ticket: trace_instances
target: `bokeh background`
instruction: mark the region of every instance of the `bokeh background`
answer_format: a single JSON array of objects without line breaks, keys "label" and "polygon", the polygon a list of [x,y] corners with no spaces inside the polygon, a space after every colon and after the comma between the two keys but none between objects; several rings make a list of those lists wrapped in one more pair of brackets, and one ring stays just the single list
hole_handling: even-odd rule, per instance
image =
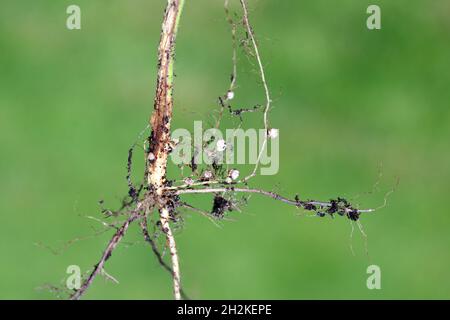
[{"label": "bokeh background", "polygon": [[[401,182],[385,208],[361,219],[368,238],[366,253],[364,237],[356,230],[351,241],[351,227],[347,219],[311,218],[296,209],[255,195],[241,213],[231,213],[236,222],[226,222],[221,230],[197,214],[187,214],[184,226],[177,234],[184,286],[191,298],[218,299],[341,299],[345,298],[382,299],[450,298],[450,220],[448,196],[450,184],[449,114],[450,90],[450,3],[446,0],[423,1],[307,0],[299,1],[249,0],[249,6],[274,100],[270,123],[281,130],[280,174],[256,178],[254,185],[286,194],[325,200],[339,195],[354,199],[362,207],[379,206],[399,176]],[[77,264],[86,272],[97,261],[112,232],[77,242],[61,251],[67,240],[91,235],[100,226],[85,215],[100,217],[98,199],[114,209],[127,190],[125,179],[127,151],[146,124],[152,109],[156,68],[156,51],[165,0],[57,1],[6,1],[0,3],[0,299],[55,299],[55,295],[41,288],[47,284],[59,285],[65,281],[67,265]],[[231,67],[231,40],[221,1],[187,0],[177,45],[174,127],[192,128],[193,120],[211,120],[217,109],[216,98],[227,89]],[[85,297],[91,299],[171,299],[171,279],[158,264],[134,226],[107,265],[107,271],[121,282],[117,285],[98,278]],[[265,99],[253,66],[240,50],[236,106],[250,106]],[[72,3],[82,7],[82,30],[66,30],[66,7]],[[382,11],[382,31],[369,31],[366,26],[368,4],[380,4]],[[366,268],[373,263],[382,267],[382,290],[368,290]],[[209,210],[211,198],[195,195],[195,203]],[[250,114],[243,124],[247,127],[260,126],[260,119]],[[366,194],[377,181],[380,162],[383,175],[377,192]],[[45,245],[59,252],[56,256]]]}]

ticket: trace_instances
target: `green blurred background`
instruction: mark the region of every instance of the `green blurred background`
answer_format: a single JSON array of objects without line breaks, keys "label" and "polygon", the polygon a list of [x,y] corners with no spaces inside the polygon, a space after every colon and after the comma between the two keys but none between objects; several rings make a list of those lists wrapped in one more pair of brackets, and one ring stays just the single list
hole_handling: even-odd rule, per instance
[{"label": "green blurred background", "polygon": [[[226,222],[221,230],[195,213],[188,215],[183,229],[177,232],[184,287],[191,298],[217,299],[396,298],[450,298],[450,218],[447,200],[450,185],[449,114],[450,89],[450,2],[446,0],[423,1],[307,0],[296,1],[252,0],[248,1],[274,100],[271,124],[281,129],[280,174],[256,178],[254,185],[286,194],[325,200],[340,195],[350,198],[371,190],[377,180],[379,163],[383,164],[380,191],[356,199],[362,207],[378,206],[398,176],[401,182],[385,208],[361,219],[368,237],[368,256],[362,235],[356,231],[350,241],[351,226],[346,219],[309,218],[296,209],[255,195],[243,212],[230,214],[237,222]],[[145,125],[152,109],[156,69],[156,51],[165,0],[56,1],[6,1],[0,3],[0,299],[53,299],[55,295],[39,288],[48,283],[63,284],[67,266],[76,264],[86,271],[97,261],[112,232],[77,242],[56,256],[37,243],[60,249],[67,240],[92,234],[97,223],[83,216],[100,216],[97,200],[104,199],[109,207],[116,207],[127,190],[125,179],[127,151]],[[175,110],[174,127],[192,128],[193,120],[211,120],[212,111],[217,109],[216,98],[227,89],[231,67],[231,40],[221,1],[187,0],[177,43]],[[142,241],[138,229],[132,226],[124,241],[105,268],[121,282],[117,285],[98,278],[85,297],[89,299],[171,299],[171,280]],[[261,103],[264,97],[253,68],[241,51],[235,105]],[[82,30],[66,30],[66,7],[72,3],[82,7]],[[380,4],[382,11],[382,31],[369,31],[366,26],[368,4]],[[382,267],[382,290],[368,290],[366,268],[373,263]],[[199,195],[189,198],[207,210],[211,205],[211,198]],[[252,115],[244,122],[247,127],[259,126],[260,121]],[[352,241],[355,255],[349,250]]]}]

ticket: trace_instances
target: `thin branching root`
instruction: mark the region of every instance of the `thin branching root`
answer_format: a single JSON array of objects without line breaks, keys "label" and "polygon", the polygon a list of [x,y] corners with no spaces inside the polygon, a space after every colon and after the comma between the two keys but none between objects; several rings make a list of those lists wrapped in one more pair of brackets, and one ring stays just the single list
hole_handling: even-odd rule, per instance
[{"label": "thin branching root", "polygon": [[[246,0],[236,0],[240,5],[240,13],[232,13],[226,0],[225,5],[226,19],[230,26],[233,44],[232,57],[232,69],[229,86],[218,98],[219,105],[218,116],[211,128],[220,128],[223,116],[239,117],[241,126],[247,115],[261,114],[261,127],[266,133],[255,164],[249,169],[247,174],[241,174],[240,170],[215,161],[210,164],[199,164],[194,161],[195,154],[199,150],[193,150],[194,157],[190,164],[190,175],[179,180],[168,180],[167,175],[167,163],[174,144],[171,138],[171,124],[173,108],[173,69],[176,35],[184,0],[169,0],[164,15],[158,53],[158,71],[153,113],[150,120],[148,138],[134,144],[128,153],[126,182],[128,186],[128,194],[117,211],[102,209],[105,219],[115,218],[123,220],[120,225],[108,223],[114,233],[100,259],[83,282],[80,289],[72,293],[71,299],[80,299],[88,289],[97,275],[108,275],[104,269],[106,263],[110,258],[132,223],[136,222],[140,227],[144,241],[148,243],[159,264],[170,274],[173,282],[173,291],[175,299],[186,298],[181,285],[181,275],[177,248],[174,233],[183,223],[184,212],[189,211],[197,213],[207,218],[219,227],[231,212],[240,211],[252,195],[264,196],[321,217],[331,217],[340,216],[356,223],[364,214],[374,212],[376,209],[361,209],[344,198],[340,197],[325,201],[302,199],[298,196],[289,198],[275,192],[251,187],[250,182],[257,174],[264,150],[275,132],[269,125],[269,114],[272,108],[272,101],[262,59],[254,31],[250,23]],[[244,48],[244,54],[254,61],[262,88],[263,101],[257,102],[252,106],[236,108],[232,106],[237,88],[237,52],[239,45]],[[135,185],[132,180],[133,158],[136,146],[141,146],[144,151],[145,165],[143,183]],[[206,209],[198,208],[188,202],[190,194],[207,194],[211,196],[211,207]],[[226,142],[222,141],[221,147],[225,148]],[[239,38],[242,32],[243,38]]]}]

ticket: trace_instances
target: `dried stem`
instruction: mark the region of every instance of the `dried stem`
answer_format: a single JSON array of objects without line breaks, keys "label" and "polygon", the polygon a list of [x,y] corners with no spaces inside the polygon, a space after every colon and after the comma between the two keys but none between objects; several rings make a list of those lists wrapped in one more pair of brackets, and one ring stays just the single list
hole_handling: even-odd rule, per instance
[{"label": "dried stem", "polygon": [[162,29],[158,53],[158,64],[159,68],[158,73],[154,106],[154,110],[150,122],[152,128],[152,132],[149,143],[151,158],[148,162],[148,184],[160,198],[158,204],[162,226],[167,239],[171,255],[174,286],[174,296],[177,300],[181,299],[180,285],[180,272],[175,240],[170,227],[170,213],[163,198],[163,187],[166,180],[166,175],[167,161],[170,149],[170,127],[172,116],[173,100],[172,96],[173,88],[173,73],[175,42],[182,9],[184,4],[184,0],[168,0],[162,25]]},{"label": "dried stem", "polygon": [[150,120],[150,124],[152,128],[152,133],[150,139],[150,152],[153,156],[151,161],[148,162],[148,169],[149,173],[148,180],[149,185],[153,186],[158,195],[161,195],[161,188],[165,181],[168,154],[170,149],[170,127],[172,115],[173,101],[172,97],[173,87],[173,72],[175,41],[178,26],[184,2],[184,0],[168,0],[168,2],[162,25],[162,30],[158,52],[158,72],[153,114]]}]

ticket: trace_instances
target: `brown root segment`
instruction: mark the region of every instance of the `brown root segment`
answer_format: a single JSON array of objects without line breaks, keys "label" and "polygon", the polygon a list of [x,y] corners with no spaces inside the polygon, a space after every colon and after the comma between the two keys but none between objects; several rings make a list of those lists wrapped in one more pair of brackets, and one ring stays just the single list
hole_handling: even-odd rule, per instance
[{"label": "brown root segment", "polygon": [[176,34],[178,21],[181,8],[182,0],[168,0],[162,26],[161,36],[158,51],[158,72],[153,114],[150,120],[152,131],[149,141],[149,155],[153,155],[148,159],[148,185],[157,197],[157,204],[163,231],[165,233],[171,257],[173,276],[174,296],[177,300],[181,299],[181,286],[179,262],[175,240],[170,225],[170,211],[163,196],[163,189],[166,178],[167,161],[170,150],[170,128],[173,106],[172,88],[173,84],[173,65]]},{"label": "brown root segment", "polygon": [[154,109],[150,122],[152,129],[151,137],[149,139],[149,152],[153,155],[152,160],[148,162],[148,183],[160,194],[165,179],[168,154],[170,150],[170,126],[172,115],[173,106],[172,89],[172,81],[173,75],[170,75],[174,57],[174,50],[176,35],[177,20],[180,8],[180,0],[169,0],[165,13],[163,22],[161,36],[158,51],[158,70]]}]

